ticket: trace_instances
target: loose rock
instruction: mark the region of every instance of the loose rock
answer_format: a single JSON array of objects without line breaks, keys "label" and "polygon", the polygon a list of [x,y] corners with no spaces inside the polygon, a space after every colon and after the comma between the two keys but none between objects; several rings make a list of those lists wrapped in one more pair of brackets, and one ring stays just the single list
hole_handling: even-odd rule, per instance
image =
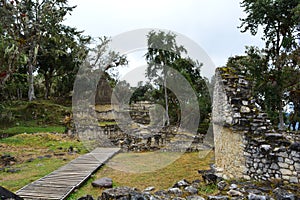
[{"label": "loose rock", "polygon": [[92,186],[94,187],[105,188],[112,188],[113,182],[111,178],[105,177],[100,179],[99,179],[92,182]]},{"label": "loose rock", "polygon": [[226,188],[227,184],[225,181],[221,181],[217,184],[218,190],[222,191]]},{"label": "loose rock", "polygon": [[295,195],[291,193],[287,192],[287,191],[280,188],[275,188],[277,189],[273,190],[273,194],[274,193],[277,200],[295,200]]},{"label": "loose rock", "polygon": [[145,192],[150,192],[156,189],[154,188],[156,187],[147,187],[147,188],[142,191]]},{"label": "loose rock", "polygon": [[124,187],[115,187],[117,188],[107,189],[102,193],[101,198],[104,200],[119,199],[126,200],[130,200],[132,196],[133,197],[137,197],[136,196],[141,194],[136,188]]},{"label": "loose rock", "polygon": [[208,196],[208,200],[229,200],[229,197],[227,196]]},{"label": "loose rock", "polygon": [[248,196],[248,200],[267,200],[270,198],[268,196],[253,194],[254,193],[250,193]]},{"label": "loose rock", "polygon": [[187,196],[186,199],[189,200],[204,200],[206,199],[202,197],[197,195],[193,195],[191,196]]},{"label": "loose rock", "polygon": [[190,185],[190,183],[184,179],[182,180],[181,180],[176,183],[175,184],[173,187],[173,188],[177,188],[186,187]]},{"label": "loose rock", "polygon": [[240,197],[244,195],[239,191],[235,190],[233,190],[233,189],[229,191],[228,190],[227,194],[233,197]]},{"label": "loose rock", "polygon": [[86,195],[88,196],[81,197],[77,200],[94,200],[92,196],[90,195]]},{"label": "loose rock", "polygon": [[187,186],[187,188],[186,186],[184,190],[190,194],[192,194],[193,195],[198,193],[198,189],[192,186]]},{"label": "loose rock", "polygon": [[0,199],[5,200],[13,199],[14,200],[23,200],[23,198],[22,198],[8,190],[0,186]]},{"label": "loose rock", "polygon": [[178,196],[182,196],[183,193],[182,190],[181,190],[178,188],[171,188],[167,191],[170,193],[178,197]]}]

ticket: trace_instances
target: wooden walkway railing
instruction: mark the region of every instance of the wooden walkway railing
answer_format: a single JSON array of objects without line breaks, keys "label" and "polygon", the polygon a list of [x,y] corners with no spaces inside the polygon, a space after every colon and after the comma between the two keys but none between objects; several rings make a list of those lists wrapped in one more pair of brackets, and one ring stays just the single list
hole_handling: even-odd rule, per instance
[{"label": "wooden walkway railing", "polygon": [[34,200],[38,199],[57,200],[61,200],[66,198],[72,191],[78,187],[85,181],[100,167],[120,150],[119,148],[98,148],[93,151],[87,154],[81,156],[75,159],[66,165],[51,173],[46,176],[27,185],[16,192],[16,194],[25,199],[25,200],[30,199]]}]

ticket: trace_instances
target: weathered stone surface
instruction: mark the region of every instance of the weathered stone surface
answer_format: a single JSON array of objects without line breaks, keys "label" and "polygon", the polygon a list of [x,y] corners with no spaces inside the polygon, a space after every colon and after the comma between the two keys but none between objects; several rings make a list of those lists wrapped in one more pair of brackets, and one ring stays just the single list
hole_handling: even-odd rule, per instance
[{"label": "weathered stone surface", "polygon": [[167,191],[161,190],[159,191],[157,191],[154,193],[157,198],[162,199],[170,199],[171,198],[169,193]]},{"label": "weathered stone surface", "polygon": [[203,174],[202,175],[203,180],[207,183],[215,183],[221,178],[216,175],[212,173],[205,173]]},{"label": "weathered stone surface", "polygon": [[197,195],[193,195],[191,196],[187,196],[186,199],[189,200],[204,200],[206,199],[202,197]]},{"label": "weathered stone surface", "polygon": [[188,192],[189,194],[193,195],[198,193],[198,189],[192,186],[188,186],[186,187],[185,187],[184,191]]},{"label": "weathered stone surface", "polygon": [[300,142],[297,142],[293,143],[290,147],[290,149],[296,151],[300,152]]},{"label": "weathered stone surface", "polygon": [[216,167],[221,167],[225,170],[217,174],[225,178],[243,178],[261,180],[271,180],[275,178],[281,178],[290,183],[299,183],[299,177],[296,181],[297,174],[294,173],[300,170],[297,165],[300,161],[300,137],[293,133],[282,131],[278,131],[274,129],[267,114],[260,111],[256,103],[255,99],[251,97],[251,81],[246,86],[242,84],[245,80],[244,76],[235,74],[235,69],[226,67],[216,69],[216,80],[213,97],[213,123],[215,150],[215,163]]},{"label": "weathered stone surface", "polygon": [[229,187],[229,189],[233,190],[231,189],[237,189],[238,187],[238,185],[236,184],[231,184]]},{"label": "weathered stone surface", "polygon": [[266,200],[270,199],[268,196],[255,194],[251,193],[248,195],[248,200]]},{"label": "weathered stone surface", "polygon": [[222,191],[223,190],[226,188],[227,184],[225,181],[219,181],[221,182],[217,183],[218,190]]},{"label": "weathered stone surface", "polygon": [[278,164],[274,163],[272,163],[270,168],[276,170],[280,169],[279,168]]},{"label": "weathered stone surface", "polygon": [[94,187],[107,188],[112,188],[113,182],[111,178],[105,177],[100,179],[99,179],[92,182],[92,186]]},{"label": "weathered stone surface", "polygon": [[298,179],[300,178],[296,177],[290,177],[289,180],[290,183],[299,183],[299,180]]},{"label": "weathered stone surface", "polygon": [[229,197],[227,196],[208,196],[208,200],[229,200]]},{"label": "weathered stone surface", "polygon": [[292,175],[293,174],[291,170],[287,169],[280,169],[280,171],[282,174],[283,175]]},{"label": "weathered stone surface", "polygon": [[6,155],[2,155],[0,158],[0,164],[6,166],[12,165],[16,163],[16,161],[17,161],[15,157],[8,154],[4,154]]},{"label": "weathered stone surface", "polygon": [[271,149],[271,145],[267,144],[262,145],[260,147],[260,151],[261,149],[262,153],[266,153],[270,151]]},{"label": "weathered stone surface", "polygon": [[232,197],[239,197],[243,196],[243,192],[242,194],[241,192],[237,190],[232,189],[228,191],[227,194]]},{"label": "weathered stone surface", "polygon": [[103,192],[101,198],[104,200],[119,199],[126,200],[130,200],[131,198],[141,194],[137,189],[128,187],[115,187],[117,188],[107,189],[104,191]]},{"label": "weathered stone surface", "polygon": [[151,186],[146,188],[142,191],[145,192],[150,192],[154,190],[156,190],[154,189],[156,188]]},{"label": "weathered stone surface", "polygon": [[173,188],[179,188],[186,187],[190,185],[190,183],[184,179],[182,180],[181,180],[174,184]]},{"label": "weathered stone surface", "polygon": [[288,168],[290,166],[286,163],[283,163],[279,162],[278,165],[282,168]]},{"label": "weathered stone surface", "polygon": [[245,106],[241,106],[240,112],[243,113],[250,113],[251,111],[251,109],[249,107]]},{"label": "weathered stone surface", "polygon": [[280,188],[277,188],[273,190],[274,195],[275,193],[276,200],[295,200],[295,195],[291,193],[287,192],[287,191]]},{"label": "weathered stone surface", "polygon": [[94,200],[92,196],[91,195],[87,195],[83,197],[81,197],[77,200]]},{"label": "weathered stone surface", "polygon": [[177,196],[182,196],[183,193],[181,189],[177,188],[170,188],[168,191],[169,193],[174,195]]}]

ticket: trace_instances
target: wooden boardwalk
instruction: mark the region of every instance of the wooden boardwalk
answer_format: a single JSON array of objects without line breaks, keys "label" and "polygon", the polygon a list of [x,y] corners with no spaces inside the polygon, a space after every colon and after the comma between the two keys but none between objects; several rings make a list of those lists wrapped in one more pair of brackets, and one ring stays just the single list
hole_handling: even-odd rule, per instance
[{"label": "wooden boardwalk", "polygon": [[72,191],[78,187],[91,176],[91,175],[120,150],[119,148],[98,148],[93,151],[77,158],[72,161],[66,165],[51,173],[46,176],[27,185],[16,192],[16,194],[23,198],[27,200],[32,199],[32,200],[41,199],[58,200],[65,199]]}]

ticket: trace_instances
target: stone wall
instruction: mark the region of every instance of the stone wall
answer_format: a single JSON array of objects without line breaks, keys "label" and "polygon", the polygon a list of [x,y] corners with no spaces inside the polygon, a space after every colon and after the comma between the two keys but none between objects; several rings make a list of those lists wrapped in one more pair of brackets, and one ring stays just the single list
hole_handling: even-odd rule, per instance
[{"label": "stone wall", "polygon": [[242,76],[236,74],[233,68],[218,68],[216,71],[216,81],[213,99],[213,124],[215,148],[215,159],[216,171],[225,178],[240,178],[262,180],[280,179],[286,182],[295,183],[300,183],[300,146],[299,135],[291,133],[275,131],[266,113],[264,113],[256,106],[255,101],[251,95],[251,83]]},{"label": "stone wall", "polygon": [[233,112],[230,103],[228,102],[228,98],[224,89],[222,86],[222,79],[217,79],[215,86],[213,100],[214,100],[213,111],[213,126],[215,149],[215,163],[218,168],[222,170],[223,174],[226,174],[227,178],[241,177],[244,170],[245,159],[243,155],[242,145],[243,143],[243,137],[240,133],[233,130],[229,127],[233,120]]},{"label": "stone wall", "polygon": [[[80,120],[81,124],[87,126],[76,127],[82,139],[89,148],[92,149],[98,146],[119,146],[124,151],[142,152],[147,151],[155,151],[188,152],[194,152],[212,148],[207,144],[203,144],[204,134],[193,134],[186,130],[179,130],[178,126],[172,126],[162,127],[163,121],[154,121],[162,119],[158,115],[160,107],[156,107],[152,102],[146,101],[139,101],[133,103],[126,107],[121,109],[118,105],[98,105],[94,108],[96,112],[89,112],[96,116],[88,115],[84,112],[80,113],[78,111],[76,115]],[[128,121],[116,120],[115,117],[119,119],[128,119]],[[94,124],[95,126],[91,128],[88,124]],[[94,117],[94,122],[89,118]]]}]

